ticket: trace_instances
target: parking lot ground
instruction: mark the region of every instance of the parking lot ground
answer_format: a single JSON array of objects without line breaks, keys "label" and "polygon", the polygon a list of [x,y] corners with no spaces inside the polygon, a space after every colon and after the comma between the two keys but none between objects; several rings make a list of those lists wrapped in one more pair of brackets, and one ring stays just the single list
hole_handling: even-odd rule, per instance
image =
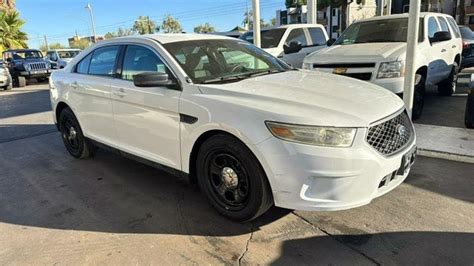
[{"label": "parking lot ground", "polygon": [[[474,261],[474,182],[474,165],[444,160],[419,157],[406,181],[395,190],[365,206],[351,210],[334,212],[302,212],[274,208],[262,217],[249,224],[235,224],[221,217],[213,210],[196,187],[158,170],[105,151],[99,151],[95,158],[87,160],[76,160],[69,156],[52,124],[51,115],[40,98],[49,95],[42,85],[0,95],[0,204],[0,264],[176,264],[180,263],[247,264],[265,263],[286,264],[364,264],[439,264],[472,265]],[[38,131],[36,125],[48,125],[48,131]],[[3,99],[12,95],[23,97],[21,101],[15,98]],[[8,108],[2,109],[10,101],[18,101]],[[20,139],[15,133],[23,134]]]},{"label": "parking lot ground", "polygon": [[454,95],[446,97],[438,95],[436,88],[428,88],[426,92],[424,110],[421,118],[414,122],[421,124],[441,126],[463,128],[465,127],[464,123],[464,119],[468,87],[458,87]]}]

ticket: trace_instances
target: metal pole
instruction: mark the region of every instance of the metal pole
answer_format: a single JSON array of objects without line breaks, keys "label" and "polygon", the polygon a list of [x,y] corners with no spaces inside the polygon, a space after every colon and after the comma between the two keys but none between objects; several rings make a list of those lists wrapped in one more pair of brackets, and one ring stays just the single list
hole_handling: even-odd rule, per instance
[{"label": "metal pole", "polygon": [[46,50],[49,50],[49,47],[48,40],[46,35],[44,35],[44,39],[46,48]]},{"label": "metal pole", "polygon": [[378,1],[379,5],[377,15],[380,16],[384,16],[384,0],[380,0]]},{"label": "metal pole", "polygon": [[392,4],[392,0],[387,0],[387,10],[386,15],[391,15]]},{"label": "metal pole", "polygon": [[310,24],[316,24],[317,22],[317,0],[309,0],[307,3],[307,23]]},{"label": "metal pole", "polygon": [[253,33],[254,45],[258,46],[256,47],[261,47],[260,30],[260,0],[253,0]]},{"label": "metal pole", "polygon": [[421,0],[410,0],[409,12],[408,27],[407,40],[406,61],[404,86],[403,99],[409,115],[412,116],[413,101],[414,95],[416,58],[417,54],[416,48],[418,43],[418,39],[420,16],[420,12]]},{"label": "metal pole", "polygon": [[89,10],[91,21],[93,32],[93,42],[96,43],[96,32],[94,18],[91,4],[89,2],[85,8]]}]

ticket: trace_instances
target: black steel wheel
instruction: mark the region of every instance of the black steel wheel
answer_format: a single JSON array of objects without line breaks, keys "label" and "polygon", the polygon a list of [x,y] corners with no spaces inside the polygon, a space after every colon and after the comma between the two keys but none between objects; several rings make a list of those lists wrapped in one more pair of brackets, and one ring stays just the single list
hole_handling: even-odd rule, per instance
[{"label": "black steel wheel", "polygon": [[81,128],[75,116],[70,108],[66,108],[61,111],[59,122],[59,127],[61,134],[62,139],[65,146],[68,151],[73,157],[81,159],[91,157],[94,151],[94,147],[84,136]]},{"label": "black steel wheel", "polygon": [[272,206],[273,200],[270,187],[266,176],[260,164],[251,151],[241,142],[237,139],[229,135],[219,134],[209,139],[202,144],[197,157],[196,172],[199,184],[201,188],[206,194],[210,202],[217,210],[222,215],[234,221],[243,222],[252,220],[264,213]]}]

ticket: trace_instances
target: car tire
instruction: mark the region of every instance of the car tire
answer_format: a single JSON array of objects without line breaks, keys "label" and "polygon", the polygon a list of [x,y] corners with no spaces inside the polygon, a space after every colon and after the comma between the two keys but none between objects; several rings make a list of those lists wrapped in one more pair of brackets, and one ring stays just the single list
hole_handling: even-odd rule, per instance
[{"label": "car tire", "polygon": [[196,172],[199,185],[201,189],[206,195],[212,206],[222,215],[233,221],[240,222],[245,222],[250,221],[258,217],[267,211],[273,204],[273,199],[268,181],[266,175],[257,159],[249,149],[244,144],[234,137],[226,134],[220,134],[212,137],[203,143],[198,152],[196,164]]},{"label": "car tire", "polygon": [[474,129],[474,93],[472,90],[468,95],[466,104],[465,117],[465,124],[466,128]]},{"label": "car tire", "polygon": [[26,86],[26,78],[22,76],[18,76],[16,82],[17,80],[17,86],[21,88]]},{"label": "car tire", "polygon": [[59,119],[59,129],[65,146],[69,153],[74,157],[79,159],[83,159],[87,158],[92,157],[95,151],[94,145],[84,137],[82,130],[77,119],[74,114],[70,108],[66,108],[61,111]]},{"label": "car tire", "polygon": [[6,86],[5,89],[6,90],[12,90],[13,87],[12,84],[10,84]]},{"label": "car tire", "polygon": [[438,91],[439,95],[444,96],[451,96],[456,90],[457,76],[459,69],[458,64],[455,62],[453,65],[451,72],[448,78],[438,84]]},{"label": "car tire", "polygon": [[424,107],[425,99],[425,79],[422,75],[417,85],[415,85],[412,114],[412,120],[416,120],[420,118],[422,115]]}]

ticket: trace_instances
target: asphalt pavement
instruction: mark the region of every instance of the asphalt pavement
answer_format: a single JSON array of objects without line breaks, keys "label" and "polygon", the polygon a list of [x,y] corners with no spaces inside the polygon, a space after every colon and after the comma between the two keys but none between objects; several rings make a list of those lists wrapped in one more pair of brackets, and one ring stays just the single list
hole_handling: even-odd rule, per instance
[{"label": "asphalt pavement", "polygon": [[406,181],[395,190],[365,206],[351,210],[334,212],[304,212],[273,208],[264,216],[251,223],[241,224],[230,222],[216,213],[196,187],[164,172],[105,151],[100,151],[93,159],[77,160],[68,155],[53,124],[46,85],[35,85],[11,92],[0,92],[0,264],[226,264],[324,264],[343,265],[400,264],[474,265],[474,165],[437,159],[419,157]]}]

